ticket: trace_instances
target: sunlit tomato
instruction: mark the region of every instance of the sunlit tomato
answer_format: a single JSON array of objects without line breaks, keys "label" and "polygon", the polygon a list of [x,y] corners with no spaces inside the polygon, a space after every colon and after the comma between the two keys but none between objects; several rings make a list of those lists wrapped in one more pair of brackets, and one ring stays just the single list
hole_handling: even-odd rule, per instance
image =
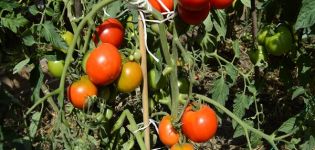
[{"label": "sunlit tomato", "polygon": [[68,88],[68,98],[75,108],[84,109],[86,106],[88,98],[88,96],[96,96],[97,94],[97,87],[89,80],[87,76],[82,76],[80,80],[73,82]]},{"label": "sunlit tomato", "polygon": [[118,79],[117,85],[118,91],[126,93],[132,92],[133,91],[141,84],[142,80],[142,71],[141,67],[138,63],[134,62],[128,62],[123,65],[121,73],[119,78]]},{"label": "sunlit tomato", "polygon": [[216,9],[224,9],[230,7],[233,3],[234,0],[210,0],[210,3],[212,6],[213,7]]},{"label": "sunlit tomato", "polygon": [[188,143],[185,143],[181,144],[176,144],[172,146],[170,150],[194,150],[194,148],[192,144]]},{"label": "sunlit tomato", "polygon": [[163,117],[159,124],[159,137],[161,141],[164,145],[171,146],[177,143],[178,143],[179,139],[179,134],[173,126],[171,120],[171,116],[169,115]]},{"label": "sunlit tomato", "polygon": [[111,83],[117,79],[119,77],[121,69],[121,57],[119,52],[117,48],[111,44],[107,43],[102,43],[102,44],[93,50],[88,58],[86,65],[86,70],[89,77],[92,82],[97,85],[107,85]]},{"label": "sunlit tomato", "polygon": [[60,60],[56,61],[48,61],[48,70],[52,76],[57,77],[57,78],[61,77],[64,67],[64,62],[63,60]]},{"label": "sunlit tomato", "polygon": [[208,141],[211,138],[215,135],[218,125],[216,114],[209,106],[202,104],[204,105],[201,105],[199,110],[194,110],[193,106],[189,105],[185,110],[182,116],[181,121],[182,125],[181,127],[183,134],[191,140],[191,141],[199,143]]},{"label": "sunlit tomato", "polygon": [[197,25],[203,22],[207,17],[209,12],[210,6],[211,5],[206,5],[206,7],[200,10],[194,11],[188,10],[184,8],[179,5],[178,6],[178,12],[179,16],[183,22],[184,22],[191,25]]},{"label": "sunlit tomato", "polygon": [[193,11],[202,10],[208,7],[207,5],[209,5],[210,1],[211,0],[179,0],[179,5],[187,10],[189,10]]},{"label": "sunlit tomato", "polygon": [[96,28],[96,32],[98,36],[97,39],[94,35],[93,39],[95,44],[97,45],[98,43],[98,38],[103,42],[104,43],[109,43],[119,48],[123,40],[124,32],[124,28],[120,21],[114,18],[110,18],[106,20],[100,25]]},{"label": "sunlit tomato", "polygon": [[[154,8],[158,11],[162,13],[165,12],[167,12],[167,10],[163,8],[163,6],[157,1],[159,0],[149,0],[149,2],[152,6]],[[161,0],[161,1],[166,7],[166,9],[167,7],[169,11],[173,11],[174,4],[172,3],[174,3],[173,0]]]}]

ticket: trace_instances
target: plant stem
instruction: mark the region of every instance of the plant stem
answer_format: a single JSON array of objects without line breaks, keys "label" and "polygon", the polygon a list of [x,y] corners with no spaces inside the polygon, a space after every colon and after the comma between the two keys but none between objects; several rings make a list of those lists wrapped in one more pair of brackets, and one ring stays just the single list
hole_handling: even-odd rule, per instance
[{"label": "plant stem", "polygon": [[257,35],[258,30],[257,25],[257,13],[256,4],[256,0],[251,0],[251,8],[250,12],[251,10],[252,20],[252,33],[253,43],[255,43]]},{"label": "plant stem", "polygon": [[[143,116],[143,120],[144,126],[148,126],[149,124],[149,108],[148,91],[148,87],[147,68],[147,60],[145,44],[144,31],[144,26],[142,20],[139,14],[138,22],[139,34],[139,38],[141,57],[141,67],[143,76],[142,91],[142,98]],[[150,128],[148,127],[146,128],[145,129],[145,134],[144,139],[146,147],[146,149],[150,150]]]},{"label": "plant stem", "polygon": [[273,136],[268,135],[259,130],[256,129],[250,126],[239,118],[234,114],[222,105],[216,101],[205,96],[198,94],[194,94],[194,96],[203,100],[211,104],[220,109],[233,119],[245,129],[250,131],[260,136],[269,142],[274,149],[277,150],[278,150],[277,146],[275,145]]}]

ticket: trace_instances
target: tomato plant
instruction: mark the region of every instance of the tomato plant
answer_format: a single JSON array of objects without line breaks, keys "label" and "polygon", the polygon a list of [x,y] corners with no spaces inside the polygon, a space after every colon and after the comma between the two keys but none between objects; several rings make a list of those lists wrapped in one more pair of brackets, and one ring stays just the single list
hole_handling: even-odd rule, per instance
[{"label": "tomato plant", "polygon": [[[152,6],[154,8],[158,11],[162,13],[165,12],[167,12],[167,10],[163,8],[163,6],[157,1],[159,0],[149,0],[149,2]],[[169,11],[173,11],[174,4],[173,0],[161,0],[161,1],[166,7]]]},{"label": "tomato plant", "polygon": [[124,28],[120,21],[114,18],[111,18],[104,20],[104,22],[95,29],[98,36],[93,38],[95,44],[97,45],[98,43],[98,39],[99,39],[104,43],[109,43],[119,48],[122,42],[123,42],[124,32]]},{"label": "tomato plant", "polygon": [[121,58],[120,53],[119,53],[117,48],[111,44],[107,43],[103,43],[100,45],[91,52],[90,55],[87,60],[86,65],[86,71],[90,79],[94,84],[99,85],[107,85],[113,82],[119,77],[121,70]]},{"label": "tomato plant", "polygon": [[210,3],[212,6],[213,7],[216,9],[224,9],[230,7],[233,3],[234,0],[210,0]]},{"label": "tomato plant", "polygon": [[82,65],[83,72],[84,71],[86,74],[86,64],[91,52],[92,51],[87,51],[84,55],[82,62],[81,66]]},{"label": "tomato plant", "polygon": [[205,7],[200,10],[192,11],[185,8],[180,5],[178,5],[178,10],[177,8],[179,16],[183,21],[184,22],[191,25],[197,25],[201,23],[205,20],[208,15],[210,7],[209,5],[205,5],[207,6]]},{"label": "tomato plant", "polygon": [[134,62],[128,62],[123,65],[121,73],[119,79],[118,77],[117,87],[120,92],[128,93],[133,91],[141,84],[142,80],[142,71],[141,67],[138,63]]},{"label": "tomato plant", "polygon": [[179,4],[181,7],[187,9],[185,10],[195,11],[200,10],[198,11],[208,8],[209,11],[209,8],[208,7],[210,0],[192,0],[194,1],[190,0],[179,0]]},{"label": "tomato plant", "polygon": [[192,141],[199,143],[208,141],[208,140],[214,136],[216,132],[218,127],[218,123],[217,119],[216,114],[210,107],[204,104],[202,104],[198,110],[194,110],[193,106],[189,105],[185,110],[182,116],[181,121],[182,125],[181,128],[184,135],[186,136]]},{"label": "tomato plant", "polygon": [[177,144],[179,140],[179,134],[176,130],[172,124],[172,117],[169,115],[163,117],[159,124],[159,130],[158,128],[159,133],[159,137],[161,141],[163,144],[172,147],[170,146]]},{"label": "tomato plant", "polygon": [[51,61],[49,59],[47,66],[48,64],[48,70],[52,76],[57,77],[57,78],[61,77],[64,67],[64,62],[63,60]]},{"label": "tomato plant", "polygon": [[265,41],[265,45],[266,49],[269,53],[273,55],[278,56],[288,53],[292,48],[293,42],[292,35],[290,31],[286,26],[282,25],[281,25],[277,28],[277,32],[273,35],[266,37]]},{"label": "tomato plant", "polygon": [[89,80],[87,76],[82,76],[80,80],[73,82],[68,88],[68,98],[74,107],[81,109],[84,109],[87,105],[87,101],[89,96],[96,96],[97,94],[97,87]]},{"label": "tomato plant", "polygon": [[188,143],[185,143],[181,144],[176,144],[172,146],[170,150],[194,150],[194,148],[192,144]]},{"label": "tomato plant", "polygon": [[262,61],[266,61],[267,59],[267,57],[264,47],[260,45],[259,44],[257,50],[252,50],[248,52],[251,62],[254,64],[260,63]]}]

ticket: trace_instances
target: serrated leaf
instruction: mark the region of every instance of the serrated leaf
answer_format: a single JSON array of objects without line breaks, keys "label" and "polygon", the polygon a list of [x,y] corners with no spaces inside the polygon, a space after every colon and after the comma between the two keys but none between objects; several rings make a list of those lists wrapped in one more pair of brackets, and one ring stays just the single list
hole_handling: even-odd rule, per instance
[{"label": "serrated leaf", "polygon": [[291,100],[295,99],[297,97],[302,94],[306,92],[304,88],[303,87],[299,87],[296,89],[295,90],[292,95]]},{"label": "serrated leaf", "polygon": [[[236,98],[234,100],[233,109],[233,113],[238,117],[241,119],[242,119],[245,114],[246,109],[248,109],[249,108],[250,98],[244,94],[236,94]],[[237,124],[238,123],[234,120],[232,120],[232,124],[233,128],[235,128]]]},{"label": "serrated leaf", "polygon": [[234,84],[238,76],[238,72],[231,64],[227,64],[226,66],[225,64],[225,68],[227,73],[231,79],[232,79],[233,83]]},{"label": "serrated leaf", "polygon": [[36,6],[34,5],[33,5],[28,8],[30,9],[28,9],[31,14],[34,15],[38,14],[39,12]]},{"label": "serrated leaf", "polygon": [[26,46],[33,46],[31,45],[35,44],[35,40],[33,36],[32,35],[28,35],[23,37],[23,41]]},{"label": "serrated leaf", "polygon": [[204,27],[205,25],[205,29],[207,32],[211,32],[213,28],[213,22],[212,24],[211,14],[209,13],[208,17],[203,21]]},{"label": "serrated leaf", "polygon": [[67,49],[67,46],[63,39],[61,37],[57,32],[56,28],[55,27],[51,21],[46,21],[42,26],[41,32],[44,37],[46,41],[52,43],[53,46],[59,49]]},{"label": "serrated leaf", "polygon": [[[218,33],[219,35],[216,37],[221,38],[219,37],[225,38],[227,30],[226,25],[226,13],[224,11],[220,10],[216,10],[214,11],[215,13],[215,20],[213,20],[213,23],[214,27]],[[221,39],[216,39],[219,40]]]},{"label": "serrated leaf", "polygon": [[291,117],[293,118],[290,118],[286,121],[279,127],[278,131],[286,133],[288,133],[292,131],[294,129],[296,121],[296,117]]},{"label": "serrated leaf", "polygon": [[315,24],[315,1],[313,0],[303,0],[302,2],[302,6],[299,13],[295,26],[295,30],[297,30],[301,28],[305,28],[310,27]]},{"label": "serrated leaf", "polygon": [[106,8],[106,13],[112,17],[114,17],[118,15],[120,12],[121,14],[121,11],[122,1],[114,1],[113,3],[109,4]]},{"label": "serrated leaf", "polygon": [[29,134],[31,139],[34,138],[38,128],[38,125],[40,121],[41,117],[41,113],[40,112],[36,112],[32,115],[31,122],[29,128]]},{"label": "serrated leaf", "polygon": [[248,86],[247,87],[248,91],[251,92],[255,97],[257,95],[257,91],[255,86],[254,85],[250,85]]},{"label": "serrated leaf", "polygon": [[315,139],[313,135],[310,135],[309,139],[304,143],[300,146],[301,150],[314,150],[315,144]]},{"label": "serrated leaf", "polygon": [[220,104],[225,105],[225,103],[228,98],[229,92],[229,88],[227,84],[226,84],[224,79],[223,76],[219,79],[218,79],[214,82],[214,86],[212,90],[210,91],[212,94],[212,99],[213,99],[219,102]]},{"label": "serrated leaf", "polygon": [[17,73],[21,71],[25,65],[26,65],[30,62],[30,58],[28,58],[24,59],[24,60],[20,62],[16,65],[15,66],[13,69],[13,74]]},{"label": "serrated leaf", "polygon": [[0,2],[0,7],[2,10],[13,11],[13,9],[18,7],[20,5],[14,1],[9,1],[3,0],[1,1]]},{"label": "serrated leaf", "polygon": [[247,7],[251,8],[251,1],[249,0],[241,0],[242,4]]},{"label": "serrated leaf", "polygon": [[28,23],[28,20],[26,19],[19,13],[19,14],[16,15],[18,16],[10,15],[6,15],[6,17],[2,18],[1,19],[1,24],[5,27],[9,28],[12,32],[17,33],[17,29],[21,27],[22,27]]},{"label": "serrated leaf", "polygon": [[236,41],[233,41],[233,46],[232,44],[233,47],[234,57],[239,58],[240,56],[240,45],[238,40],[234,40]]},{"label": "serrated leaf", "polygon": [[237,125],[235,129],[233,134],[233,138],[235,138],[245,135],[244,129],[241,127],[243,126]]}]

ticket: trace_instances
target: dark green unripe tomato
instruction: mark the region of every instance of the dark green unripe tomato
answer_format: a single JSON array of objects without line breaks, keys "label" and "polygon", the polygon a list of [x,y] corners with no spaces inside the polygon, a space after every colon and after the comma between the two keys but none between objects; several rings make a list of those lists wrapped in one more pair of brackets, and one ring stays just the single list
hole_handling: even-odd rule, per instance
[{"label": "dark green unripe tomato", "polygon": [[265,38],[265,47],[268,53],[269,53],[273,55],[278,56],[288,53],[292,48],[294,43],[293,44],[293,39],[290,30],[285,26],[280,26],[277,28],[277,32],[273,35]]},{"label": "dark green unripe tomato", "polygon": [[258,32],[257,40],[258,44],[263,45],[265,42],[266,37],[269,33],[268,34],[269,30],[267,27],[264,27],[263,29]]},{"label": "dark green unripe tomato", "polygon": [[267,60],[267,57],[264,47],[260,45],[259,44],[257,50],[252,50],[248,52],[248,54],[252,63],[254,64],[261,63],[259,62],[263,61]]},{"label": "dark green unripe tomato", "polygon": [[55,61],[48,61],[48,70],[53,77],[57,77],[57,78],[61,77],[64,67],[64,61],[62,60],[59,60]]}]

